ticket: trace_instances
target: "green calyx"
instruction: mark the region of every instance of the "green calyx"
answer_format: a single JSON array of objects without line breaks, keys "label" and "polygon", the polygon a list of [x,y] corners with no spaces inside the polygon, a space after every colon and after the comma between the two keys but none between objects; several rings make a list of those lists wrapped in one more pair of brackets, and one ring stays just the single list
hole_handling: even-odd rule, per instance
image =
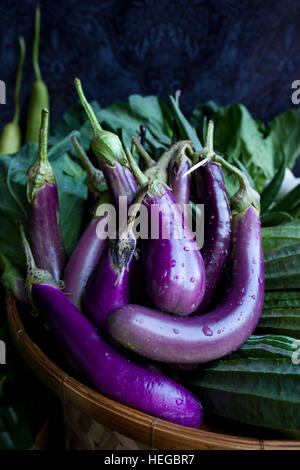
[{"label": "green calyx", "polygon": [[128,162],[135,179],[137,183],[142,189],[147,188],[146,194],[151,198],[151,193],[153,193],[160,197],[165,193],[166,184],[159,179],[155,176],[152,178],[148,178],[140,169],[138,165],[132,155],[129,148],[126,146],[125,150]]},{"label": "green calyx", "polygon": [[237,192],[231,197],[230,203],[233,215],[242,213],[251,205],[260,211],[260,198],[259,194],[256,190],[252,188],[249,181],[247,177],[243,172],[233,165],[229,163],[220,156],[215,156],[214,160],[219,163],[230,172],[236,176],[239,182],[240,186]]},{"label": "green calyx", "polygon": [[193,150],[190,143],[183,141],[179,147],[174,158],[170,163],[170,168],[171,172],[172,170],[176,164],[176,172],[177,174],[183,170],[186,163],[188,162],[190,167],[192,163],[191,160],[187,154],[191,157],[193,154]]},{"label": "green calyx", "polygon": [[55,287],[59,287],[54,280],[51,274],[47,271],[37,268],[34,260],[33,255],[22,224],[19,223],[21,238],[26,261],[27,273],[25,284],[26,289],[28,293],[31,302],[30,292],[31,294],[31,288],[33,284],[49,284]]},{"label": "green calyx", "polygon": [[55,175],[52,167],[48,160],[47,153],[48,121],[49,123],[49,112],[47,109],[43,109],[42,112],[41,124],[39,138],[39,143],[38,154],[36,162],[28,169],[27,176],[27,197],[29,202],[33,202],[35,196],[38,190],[44,187],[45,183],[53,185],[55,184]]},{"label": "green calyx", "polygon": [[91,106],[88,102],[83,92],[81,81],[75,77],[74,84],[81,103],[87,115],[93,129],[94,135],[91,145],[93,151],[97,158],[105,160],[110,166],[114,167],[115,161],[125,166],[126,166],[127,162],[126,156],[121,141],[117,135],[109,131],[103,130]]}]

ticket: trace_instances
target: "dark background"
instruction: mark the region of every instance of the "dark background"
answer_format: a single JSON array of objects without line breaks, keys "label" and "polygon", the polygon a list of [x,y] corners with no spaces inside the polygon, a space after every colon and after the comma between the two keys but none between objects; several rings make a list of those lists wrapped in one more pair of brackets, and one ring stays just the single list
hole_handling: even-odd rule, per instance
[{"label": "dark background", "polygon": [[[256,117],[266,121],[291,106],[291,82],[300,78],[300,2],[296,0],[279,0],[269,1],[247,0],[240,1],[228,0],[170,0],[147,1],[103,0],[82,1],[76,0],[44,0],[40,2],[42,9],[42,22],[40,60],[43,77],[49,86],[51,102],[51,117],[53,125],[66,109],[77,100],[72,82],[76,75],[81,78],[89,99],[95,99],[105,106],[117,100],[125,99],[132,93],[157,94],[165,98],[177,88],[183,90],[181,105],[186,113],[201,102],[212,99],[221,105],[237,102],[243,102]],[[28,52],[22,85],[23,116],[33,75],[31,61],[31,50],[33,34],[34,9],[37,2],[33,0],[0,0],[0,78],[7,84],[7,105],[0,105],[0,127],[12,117],[12,96],[19,53],[17,36],[24,35]]]}]

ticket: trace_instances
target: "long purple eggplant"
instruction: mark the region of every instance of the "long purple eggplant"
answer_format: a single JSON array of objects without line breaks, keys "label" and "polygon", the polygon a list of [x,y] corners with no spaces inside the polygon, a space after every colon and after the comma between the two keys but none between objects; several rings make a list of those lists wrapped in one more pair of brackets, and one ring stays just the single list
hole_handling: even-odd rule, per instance
[{"label": "long purple eggplant", "polygon": [[105,330],[106,320],[111,312],[129,303],[130,289],[130,268],[134,257],[136,246],[136,238],[133,230],[136,214],[145,195],[145,191],[140,193],[135,202],[134,209],[131,213],[126,227],[113,239],[108,240],[108,244],[103,255],[95,268],[86,285],[84,296],[84,301],[85,311],[93,323],[99,328]]},{"label": "long purple eggplant", "polygon": [[121,142],[118,136],[111,132],[102,129],[92,108],[88,102],[83,92],[80,80],[75,78],[74,83],[81,103],[84,108],[89,119],[94,133],[94,137],[91,144],[91,148],[97,159],[115,204],[118,208],[119,202],[119,197],[127,197],[127,208],[134,201],[137,190],[137,185],[131,172],[127,167],[127,159]]},{"label": "long purple eggplant", "polygon": [[[227,196],[221,165],[213,161],[209,161],[195,171],[195,186],[197,197],[197,203],[204,203],[204,244],[201,251],[205,265],[206,275],[206,289],[205,294],[199,307],[196,313],[201,313],[207,311],[213,299],[219,281],[225,266],[229,253],[231,241],[232,225],[232,219],[230,207]],[[205,149],[200,152],[198,159],[213,158],[213,122],[209,121]]]},{"label": "long purple eggplant", "polygon": [[71,138],[74,147],[80,159],[83,166],[86,171],[87,176],[85,181],[88,189],[88,203],[89,207],[93,210],[98,201],[100,194],[107,189],[107,185],[102,171],[95,167],[94,167],[86,153],[83,148],[78,141],[74,134]]},{"label": "long purple eggplant", "polygon": [[105,246],[106,241],[105,236],[100,237],[97,228],[99,221],[105,218],[106,214],[99,213],[99,210],[103,204],[111,203],[111,199],[108,192],[103,192],[99,198],[98,202],[94,209],[94,213],[90,221],[75,248],[68,262],[63,275],[64,287],[64,291],[71,301],[78,309],[82,309],[82,298],[85,287],[90,276],[101,257]]},{"label": "long purple eggplant", "polygon": [[26,283],[30,299],[33,306],[43,317],[55,337],[60,343],[66,355],[70,357],[76,367],[98,390],[112,399],[131,407],[177,424],[189,427],[196,428],[202,424],[203,414],[201,404],[195,396],[181,385],[157,372],[139,366],[127,359],[105,342],[97,330],[83,314],[72,304],[64,293],[56,285],[51,275],[47,272],[36,268],[28,243],[22,230],[23,243],[25,250],[27,262],[27,279]]},{"label": "long purple eggplant", "polygon": [[184,176],[186,172],[190,169],[192,163],[190,159],[187,155],[188,151],[190,155],[194,152],[190,144],[183,142],[180,146],[177,151],[174,158],[171,161],[168,170],[168,183],[172,190],[173,196],[176,202],[183,207],[189,204],[190,194],[190,175]]},{"label": "long purple eggplant", "polygon": [[129,149],[126,149],[132,170],[140,185],[149,187],[143,202],[147,210],[149,231],[147,239],[142,240],[143,264],[145,288],[149,300],[157,307],[168,312],[180,315],[189,315],[197,309],[203,297],[205,290],[206,279],[203,259],[198,248],[191,231],[184,220],[182,212],[178,207],[170,190],[158,179],[150,181],[140,170],[130,153]]},{"label": "long purple eggplant", "polygon": [[259,197],[243,174],[220,158],[215,158],[236,174],[240,183],[240,189],[231,200],[233,216],[232,270],[229,288],[221,302],[212,310],[202,315],[184,318],[175,317],[149,308],[137,305],[128,305],[112,313],[108,320],[108,330],[112,337],[123,345],[148,358],[163,362],[177,364],[191,364],[207,362],[221,358],[239,348],[250,336],[258,323],[262,311],[264,300],[264,268],[261,238],[261,226],[259,214]]},{"label": "long purple eggplant", "polygon": [[37,161],[28,169],[27,176],[27,196],[29,204],[29,230],[30,238],[35,259],[39,268],[44,269],[50,272],[57,283],[60,281],[65,263],[66,257],[59,219],[59,206],[58,195],[54,171],[47,157],[47,141],[49,113],[47,109],[43,109],[42,113]]}]

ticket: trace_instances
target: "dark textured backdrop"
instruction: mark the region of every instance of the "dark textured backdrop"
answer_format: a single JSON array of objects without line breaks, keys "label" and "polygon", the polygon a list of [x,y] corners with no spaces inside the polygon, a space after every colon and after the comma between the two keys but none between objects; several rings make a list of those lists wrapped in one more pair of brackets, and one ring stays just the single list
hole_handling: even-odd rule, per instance
[{"label": "dark textured backdrop", "polygon": [[[146,1],[104,0],[81,1],[75,0],[45,0],[40,2],[42,7],[42,32],[40,52],[40,59],[43,76],[50,89],[52,123],[57,121],[66,108],[76,100],[72,82],[76,74],[82,79],[89,98],[97,99],[104,106],[116,100],[125,99],[130,93],[158,94],[164,97],[178,87],[183,91],[181,104],[187,112],[202,101],[213,99],[219,104],[224,105],[233,102],[244,102],[255,116],[266,120],[292,106],[291,101],[291,81],[300,78],[300,2],[296,0],[276,0],[272,1],[245,0],[241,1],[229,0],[170,0]],[[12,95],[18,56],[18,35],[24,34],[28,50],[32,44],[34,11],[36,0],[0,0],[0,78],[7,83],[7,105],[0,105],[0,126],[12,116]],[[30,57],[27,58],[22,87],[22,104],[27,104],[29,86],[33,78]]]}]

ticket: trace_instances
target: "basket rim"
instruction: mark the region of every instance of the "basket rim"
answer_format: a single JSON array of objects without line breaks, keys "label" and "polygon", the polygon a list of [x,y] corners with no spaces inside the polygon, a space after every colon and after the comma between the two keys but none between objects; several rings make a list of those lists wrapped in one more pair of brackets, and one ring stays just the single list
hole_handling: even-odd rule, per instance
[{"label": "basket rim", "polygon": [[19,353],[27,365],[37,377],[61,399],[62,405],[70,405],[85,413],[92,419],[128,437],[136,440],[154,449],[168,450],[172,449],[197,450],[300,450],[300,441],[288,440],[266,440],[255,438],[250,438],[215,432],[199,428],[193,429],[171,423],[119,403],[103,395],[99,392],[82,383],[67,373],[54,363],[30,337],[27,332],[20,317],[15,299],[12,295],[8,294],[6,298],[6,306],[8,325],[12,340]]}]

